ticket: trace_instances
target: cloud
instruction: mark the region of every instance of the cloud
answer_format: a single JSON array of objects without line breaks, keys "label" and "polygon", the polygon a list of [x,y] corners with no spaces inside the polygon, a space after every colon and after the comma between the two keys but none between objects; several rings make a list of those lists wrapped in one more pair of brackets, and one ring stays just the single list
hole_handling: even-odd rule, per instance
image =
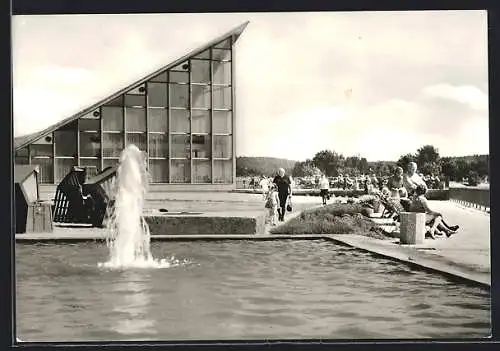
[{"label": "cloud", "polygon": [[443,83],[425,87],[422,92],[427,97],[454,101],[466,105],[475,110],[482,111],[488,110],[488,95],[475,86],[469,85],[454,86],[446,83]]}]

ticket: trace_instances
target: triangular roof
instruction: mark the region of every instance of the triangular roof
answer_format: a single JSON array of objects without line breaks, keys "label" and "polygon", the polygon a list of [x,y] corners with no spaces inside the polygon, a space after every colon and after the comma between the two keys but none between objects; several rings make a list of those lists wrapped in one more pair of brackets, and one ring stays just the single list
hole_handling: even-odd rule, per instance
[{"label": "triangular roof", "polygon": [[200,47],[193,50],[184,56],[158,69],[142,79],[138,80],[87,108],[41,131],[21,136],[14,138],[14,149],[16,150],[20,149],[65,125],[91,112],[100,106],[118,97],[126,92],[139,86],[152,78],[165,71],[180,64],[189,58],[189,57],[197,55],[220,42],[230,37],[233,37],[233,43],[236,41],[250,21],[246,21],[246,22],[236,27],[230,31],[220,36]]}]

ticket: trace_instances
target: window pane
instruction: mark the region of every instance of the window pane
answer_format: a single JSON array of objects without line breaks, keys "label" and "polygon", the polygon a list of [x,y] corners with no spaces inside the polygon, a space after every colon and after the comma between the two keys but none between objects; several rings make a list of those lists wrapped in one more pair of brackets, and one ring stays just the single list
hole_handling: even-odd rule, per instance
[{"label": "window pane", "polygon": [[189,104],[189,85],[170,84],[170,106],[175,107],[177,107],[188,108]]},{"label": "window pane", "polygon": [[52,144],[32,144],[31,147],[31,157],[42,156],[48,156],[52,157],[53,155],[53,148]]},{"label": "window pane", "polygon": [[168,174],[169,162],[168,160],[149,160],[149,170],[151,178],[152,183],[168,183],[169,178]]},{"label": "window pane", "polygon": [[193,160],[193,183],[211,183],[211,161],[209,160]]},{"label": "window pane", "polygon": [[216,48],[231,48],[231,38],[229,38],[219,43],[214,46]]},{"label": "window pane", "polygon": [[29,157],[29,151],[28,147],[24,147],[15,151],[15,155],[19,157]]},{"label": "window pane", "polygon": [[61,131],[59,130],[54,132],[55,150],[56,156],[68,156],[77,157],[77,150],[76,135],[77,135],[75,131]]},{"label": "window pane", "polygon": [[167,132],[168,130],[168,123],[167,110],[165,109],[149,109],[148,112],[149,116],[148,117],[148,130],[154,132]]},{"label": "window pane", "polygon": [[231,60],[231,50],[223,49],[214,49],[216,48],[212,49],[212,59],[215,60],[223,61],[224,60]]},{"label": "window pane", "polygon": [[118,165],[119,161],[118,159],[106,159],[104,160],[103,161],[103,170],[109,167],[111,167],[117,165]]},{"label": "window pane", "polygon": [[24,147],[14,152],[15,156],[15,164],[21,165],[22,164],[29,164],[29,152],[28,147]]},{"label": "window pane", "polygon": [[198,60],[191,60],[191,82],[194,83],[208,83],[211,81],[210,74],[210,61]]},{"label": "window pane", "polygon": [[149,83],[148,86],[148,106],[157,107],[167,107],[167,84],[157,83]]},{"label": "window pane", "polygon": [[173,71],[169,72],[169,82],[174,83],[188,83],[189,81],[189,74],[186,70],[186,72],[180,72]]},{"label": "window pane", "polygon": [[215,86],[213,87],[214,91],[214,96],[213,98],[214,108],[219,109],[231,109],[231,87],[227,87]]},{"label": "window pane", "polygon": [[190,152],[190,136],[188,135],[171,135],[171,146],[172,150],[171,153],[171,157],[176,158],[189,158]]},{"label": "window pane", "polygon": [[29,164],[29,157],[25,156],[15,156],[15,161],[14,159],[16,165],[25,165]]},{"label": "window pane", "polygon": [[102,137],[103,151],[103,157],[119,157],[121,152],[124,147],[124,139],[123,134],[119,133],[103,133]]},{"label": "window pane", "polygon": [[231,160],[214,160],[214,183],[216,183],[229,184],[233,182],[233,161]]},{"label": "window pane", "polygon": [[79,120],[84,119],[99,119],[100,117],[100,113],[99,109],[97,109],[93,111],[86,114],[79,118],[81,119]]},{"label": "window pane", "polygon": [[56,167],[55,172],[56,172],[55,179],[55,183],[59,183],[72,169],[72,167],[77,165],[77,160],[76,158],[66,159],[57,159],[56,157],[55,162]]},{"label": "window pane", "polygon": [[100,119],[86,119],[80,118],[79,121],[79,130],[82,131],[99,131],[100,129]]},{"label": "window pane", "polygon": [[145,94],[146,91],[145,84],[141,84],[140,86],[133,89],[127,92],[129,94]]},{"label": "window pane", "polygon": [[231,84],[231,62],[213,62],[214,78],[214,84]]},{"label": "window pane", "polygon": [[180,64],[172,68],[171,67],[171,71],[185,71],[187,72],[189,68],[189,64],[186,60],[186,62]]},{"label": "window pane", "polygon": [[125,95],[125,106],[132,107],[136,106],[139,107],[145,107],[146,103],[146,99],[145,95]]},{"label": "window pane", "polygon": [[211,140],[209,135],[192,135],[192,157],[195,158],[210,158],[211,156],[211,148],[212,150]]},{"label": "window pane", "polygon": [[101,161],[98,159],[80,159],[80,167],[88,169],[87,170],[87,177],[92,177],[96,175],[100,172],[101,165]]},{"label": "window pane", "polygon": [[194,58],[205,59],[210,59],[210,50],[207,50],[195,56],[194,57]]},{"label": "window pane", "polygon": [[119,107],[102,107],[102,111],[103,131],[123,131],[123,108]]},{"label": "window pane", "polygon": [[151,79],[152,82],[167,82],[167,72],[163,72],[156,76]]},{"label": "window pane", "polygon": [[126,138],[127,145],[129,145],[133,144],[138,147],[141,151],[147,151],[147,145],[146,147],[147,139],[147,134],[145,133],[127,133]]},{"label": "window pane", "polygon": [[217,136],[217,135],[213,137],[214,139],[214,157],[217,158],[231,158],[232,156],[232,136]]},{"label": "window pane", "polygon": [[123,106],[124,104],[124,99],[123,95],[120,95],[120,96],[103,105],[108,106]]},{"label": "window pane", "polygon": [[48,184],[52,184],[54,183],[53,172],[53,159],[51,158],[34,158],[36,159],[32,159],[31,163],[34,165],[39,165],[39,175],[40,183]]},{"label": "window pane", "polygon": [[192,113],[192,132],[195,133],[210,133],[211,125],[210,115],[210,111],[208,110],[193,110]]},{"label": "window pane", "polygon": [[149,156],[152,157],[167,157],[169,156],[168,147],[168,135],[164,134],[149,134]]},{"label": "window pane", "polygon": [[190,160],[172,160],[171,163],[171,182],[174,183],[190,183],[191,176],[190,165]]},{"label": "window pane", "polygon": [[126,118],[126,131],[133,131],[146,132],[146,114],[145,109],[137,108],[126,108],[125,114]]},{"label": "window pane", "polygon": [[230,111],[214,111],[213,114],[213,129],[214,133],[232,133],[232,112]]},{"label": "window pane", "polygon": [[171,116],[171,132],[181,132],[185,133],[189,132],[190,128],[189,111],[187,110],[170,110]]},{"label": "window pane", "polygon": [[100,133],[80,133],[80,157],[99,157],[101,152]]},{"label": "window pane", "polygon": [[209,86],[192,85],[192,107],[199,108],[210,108],[211,106],[211,90],[210,86]]}]

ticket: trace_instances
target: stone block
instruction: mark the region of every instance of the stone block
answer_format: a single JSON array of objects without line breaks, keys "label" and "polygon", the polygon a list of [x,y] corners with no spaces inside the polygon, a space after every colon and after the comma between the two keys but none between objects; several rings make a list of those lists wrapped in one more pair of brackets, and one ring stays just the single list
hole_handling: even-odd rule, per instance
[{"label": "stone block", "polygon": [[424,243],[425,233],[425,223],[426,217],[424,213],[401,212],[400,217],[400,244],[418,245]]},{"label": "stone block", "polygon": [[265,215],[253,216],[249,215],[245,216],[239,215],[223,215],[211,214],[209,215],[146,215],[145,219],[150,229],[151,235],[178,235],[209,234],[213,235],[236,234],[265,234]]}]

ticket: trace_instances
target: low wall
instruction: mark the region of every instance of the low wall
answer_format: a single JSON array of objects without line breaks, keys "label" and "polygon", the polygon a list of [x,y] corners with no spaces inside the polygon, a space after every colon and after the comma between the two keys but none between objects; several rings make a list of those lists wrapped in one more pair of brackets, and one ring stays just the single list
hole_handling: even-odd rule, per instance
[{"label": "low wall", "polygon": [[466,205],[470,205],[487,208],[490,208],[490,193],[489,189],[479,188],[450,188],[450,199],[457,202],[462,203]]},{"label": "low wall", "polygon": [[147,222],[152,236],[157,235],[184,235],[207,234],[217,235],[234,234],[265,234],[265,215],[246,216],[209,214],[211,215],[149,215],[144,217]]}]

